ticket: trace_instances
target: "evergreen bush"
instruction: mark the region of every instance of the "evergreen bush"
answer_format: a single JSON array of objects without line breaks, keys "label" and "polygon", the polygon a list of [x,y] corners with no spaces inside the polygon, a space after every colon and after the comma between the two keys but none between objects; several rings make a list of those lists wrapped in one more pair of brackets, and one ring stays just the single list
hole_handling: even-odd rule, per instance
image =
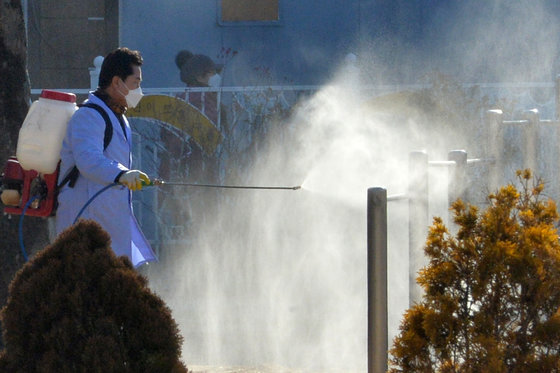
[{"label": "evergreen bush", "polygon": [[393,368],[389,372],[442,372],[503,372],[514,373],[537,372],[558,372],[560,365],[560,247],[557,227],[559,216],[555,202],[543,195],[544,183],[539,179],[533,179],[530,169],[517,172],[521,189],[510,184],[489,195],[489,206],[484,212],[457,199],[452,206],[457,232],[453,235],[438,217],[434,218],[434,223],[430,228],[424,251],[430,263],[420,271],[418,281],[425,291],[422,301],[413,305],[405,314],[391,351]]},{"label": "evergreen bush", "polygon": [[47,247],[20,269],[10,285],[8,302],[0,313],[4,335],[5,349],[0,356],[0,372],[7,372],[151,372],[187,372],[187,368],[179,359],[182,339],[169,309],[162,300],[147,287],[147,280],[133,268],[128,258],[115,256],[110,246],[110,237],[95,221],[82,220],[62,233],[53,244]]}]

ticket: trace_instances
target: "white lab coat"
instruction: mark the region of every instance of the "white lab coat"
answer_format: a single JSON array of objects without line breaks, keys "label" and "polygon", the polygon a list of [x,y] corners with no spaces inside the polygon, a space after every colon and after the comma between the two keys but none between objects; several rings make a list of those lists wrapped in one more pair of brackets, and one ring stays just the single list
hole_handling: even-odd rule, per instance
[{"label": "white lab coat", "polygon": [[[58,197],[58,208],[56,214],[56,230],[57,234],[73,224],[82,207],[102,188],[114,182],[118,174],[131,168],[131,143],[132,135],[128,122],[124,116],[126,137],[116,116],[101,99],[90,93],[87,101],[101,106],[109,115],[113,126],[112,138],[107,148],[103,151],[103,142],[105,130],[105,121],[95,109],[83,107],[78,109],[69,121],[61,152],[61,164],[59,178],[59,184],[75,164],[79,168],[80,174],[74,187],[64,186],[60,191]],[[157,260],[147,240],[142,233],[132,211],[131,191],[120,185],[108,189],[96,197],[84,211],[80,218],[96,220],[110,235],[112,248],[117,256],[127,255],[135,267],[147,262]]]}]

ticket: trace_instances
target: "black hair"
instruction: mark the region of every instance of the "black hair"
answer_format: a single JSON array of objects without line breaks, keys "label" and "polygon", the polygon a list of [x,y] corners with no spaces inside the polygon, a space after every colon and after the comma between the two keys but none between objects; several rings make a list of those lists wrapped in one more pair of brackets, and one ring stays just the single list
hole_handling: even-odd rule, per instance
[{"label": "black hair", "polygon": [[200,84],[197,78],[202,76],[210,72],[216,72],[216,66],[210,57],[200,54],[196,54],[191,57],[185,61],[181,67],[181,80],[190,86],[196,86]]},{"label": "black hair", "polygon": [[99,88],[104,89],[110,86],[113,77],[118,76],[124,81],[128,76],[133,74],[132,65],[141,66],[143,62],[140,52],[136,50],[131,50],[125,47],[121,47],[109,53],[103,60],[99,77]]},{"label": "black hair", "polygon": [[175,64],[180,70],[185,63],[185,62],[193,56],[193,55],[194,54],[187,50],[182,50],[178,52],[175,58]]}]

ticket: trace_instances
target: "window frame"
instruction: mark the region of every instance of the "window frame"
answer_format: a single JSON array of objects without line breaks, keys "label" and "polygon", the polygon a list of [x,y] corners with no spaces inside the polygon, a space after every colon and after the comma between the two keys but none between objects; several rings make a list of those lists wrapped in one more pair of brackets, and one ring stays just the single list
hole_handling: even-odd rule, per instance
[{"label": "window frame", "polygon": [[217,0],[218,5],[217,8],[217,21],[218,25],[223,26],[232,27],[255,26],[283,26],[283,16],[282,18],[283,10],[283,0],[276,0],[278,4],[278,20],[274,20],[244,21],[224,21],[222,18],[222,8],[223,0]]}]

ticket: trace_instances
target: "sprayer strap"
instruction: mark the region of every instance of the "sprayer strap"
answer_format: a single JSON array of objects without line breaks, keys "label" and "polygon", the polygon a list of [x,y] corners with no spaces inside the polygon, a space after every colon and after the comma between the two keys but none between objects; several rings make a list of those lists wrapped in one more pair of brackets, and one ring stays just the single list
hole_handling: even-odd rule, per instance
[{"label": "sprayer strap", "polygon": [[100,106],[96,104],[92,103],[86,103],[78,105],[80,107],[86,107],[94,109],[103,117],[105,123],[105,127],[103,147],[104,151],[107,148],[112,138],[113,133],[113,129],[111,121],[106,111]]},{"label": "sprayer strap", "polygon": [[[106,111],[100,106],[96,104],[92,103],[86,103],[77,105],[80,107],[86,107],[94,109],[103,117],[105,124],[104,139],[103,146],[103,150],[106,150],[112,138],[113,133],[113,129],[111,121]],[[73,188],[74,187],[80,173],[77,167],[75,165],[68,173],[61,182],[58,187],[59,189],[68,183],[69,188]]]},{"label": "sprayer strap", "polygon": [[69,187],[73,188],[77,179],[79,175],[79,171],[77,167],[75,165],[67,174],[58,186],[58,189],[60,189],[65,185],[68,183]]}]

